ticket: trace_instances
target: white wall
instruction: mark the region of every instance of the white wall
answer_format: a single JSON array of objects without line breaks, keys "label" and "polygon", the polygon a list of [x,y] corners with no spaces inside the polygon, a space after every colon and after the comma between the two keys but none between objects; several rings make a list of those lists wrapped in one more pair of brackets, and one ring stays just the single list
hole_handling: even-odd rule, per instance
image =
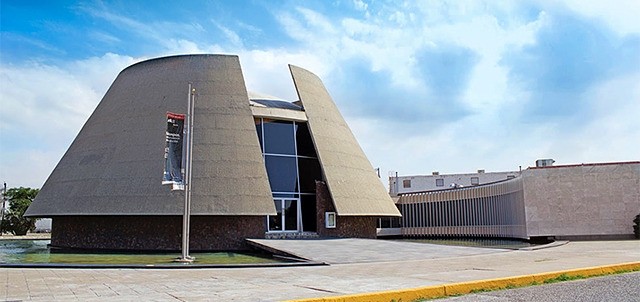
[{"label": "white wall", "polygon": [[633,218],[640,213],[640,164],[598,164],[528,169],[523,172],[525,207],[528,236],[542,236],[571,237],[594,236],[629,235],[633,233]]},{"label": "white wall", "polygon": [[[471,179],[473,177],[478,177],[480,185],[508,179],[510,175],[514,177],[520,174],[519,172],[513,171],[508,171],[506,172],[472,173],[462,174],[432,175],[398,176],[399,177],[391,176],[389,178],[389,191],[391,195],[396,195],[400,193],[405,193],[438,190],[451,188],[453,184],[465,187],[472,186]],[[410,180],[412,186],[405,188],[403,185],[404,180]],[[437,179],[443,179],[443,186],[436,186]]]}]

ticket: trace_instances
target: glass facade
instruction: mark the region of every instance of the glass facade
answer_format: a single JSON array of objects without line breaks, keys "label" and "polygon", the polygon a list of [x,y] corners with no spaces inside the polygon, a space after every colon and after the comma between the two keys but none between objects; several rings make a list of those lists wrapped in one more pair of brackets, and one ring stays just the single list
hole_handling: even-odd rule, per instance
[{"label": "glass facade", "polygon": [[306,123],[276,120],[265,118],[256,118],[255,123],[273,196],[277,214],[268,217],[268,231],[274,232],[291,231],[296,232],[305,231],[316,232],[316,214],[315,181],[322,179],[322,172],[308,128]]},{"label": "glass facade", "polygon": [[265,163],[271,188],[272,192],[298,192],[298,175],[296,165],[296,157],[287,157],[275,155],[264,155]]}]

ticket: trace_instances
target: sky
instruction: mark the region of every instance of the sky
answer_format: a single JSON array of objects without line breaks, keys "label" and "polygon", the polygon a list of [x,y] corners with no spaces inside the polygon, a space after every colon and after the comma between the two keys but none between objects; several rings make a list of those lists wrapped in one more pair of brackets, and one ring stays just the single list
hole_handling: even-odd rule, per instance
[{"label": "sky", "polygon": [[558,164],[629,161],[640,159],[640,1],[367,1],[363,0],[289,1],[38,1],[2,0],[0,10],[0,180],[11,186],[41,187],[120,71],[131,64],[154,57],[179,54],[206,53],[238,54],[248,89],[294,102],[298,98],[286,64],[298,65],[320,76],[373,166],[380,169],[383,179],[389,174],[410,175],[462,173],[477,171],[513,171],[535,165],[536,159],[551,158]]}]

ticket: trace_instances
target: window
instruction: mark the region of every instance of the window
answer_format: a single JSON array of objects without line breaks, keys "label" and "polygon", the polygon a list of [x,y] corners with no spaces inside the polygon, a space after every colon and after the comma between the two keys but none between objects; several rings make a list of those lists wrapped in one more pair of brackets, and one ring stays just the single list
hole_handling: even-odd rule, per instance
[{"label": "window", "polygon": [[274,154],[278,154],[295,155],[295,139],[294,141],[295,126],[293,122],[263,119],[263,125],[264,149],[265,153]]},{"label": "window", "polygon": [[316,220],[317,222],[316,213],[316,198],[315,194],[311,194],[307,195],[301,195],[301,218],[303,226],[303,231],[310,232],[316,232]]},{"label": "window", "polygon": [[256,129],[258,136],[259,143],[261,147],[261,150],[264,154],[263,141],[262,124],[262,120],[259,118],[255,118],[255,123]]},{"label": "window", "polygon": [[479,177],[471,177],[471,185],[479,185]]},{"label": "window", "polygon": [[298,188],[296,162],[296,157],[287,157],[266,155],[265,160],[266,168],[272,192],[298,192]]},{"label": "window", "polygon": [[[306,123],[302,123],[261,118],[256,118],[255,122],[258,139],[261,145],[268,178],[273,195],[276,208],[278,214],[267,216],[267,231],[272,232],[306,231],[313,232],[317,229],[317,220],[315,182],[322,179],[322,170]],[[335,213],[329,219],[335,227]]]},{"label": "window", "polygon": [[411,188],[411,180],[409,179],[405,179],[407,180],[403,180],[403,188]]},{"label": "window", "polygon": [[322,179],[322,173],[320,165],[318,160],[314,158],[298,158],[299,175],[300,187],[300,192],[307,193],[315,193],[316,185],[314,181]]},{"label": "window", "polygon": [[436,179],[436,186],[439,187],[443,187],[444,185],[444,179]]},{"label": "window", "polygon": [[298,156],[317,157],[311,136],[308,127],[306,123],[296,123],[297,128],[296,131],[297,152]]}]

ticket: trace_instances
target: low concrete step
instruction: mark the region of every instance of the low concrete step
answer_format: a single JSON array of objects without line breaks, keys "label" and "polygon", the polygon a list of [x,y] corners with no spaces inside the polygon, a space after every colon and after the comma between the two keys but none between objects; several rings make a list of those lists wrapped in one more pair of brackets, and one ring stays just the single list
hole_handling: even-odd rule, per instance
[{"label": "low concrete step", "polygon": [[311,239],[320,238],[318,234],[314,232],[284,232],[280,233],[270,232],[269,233],[265,233],[265,239]]}]

